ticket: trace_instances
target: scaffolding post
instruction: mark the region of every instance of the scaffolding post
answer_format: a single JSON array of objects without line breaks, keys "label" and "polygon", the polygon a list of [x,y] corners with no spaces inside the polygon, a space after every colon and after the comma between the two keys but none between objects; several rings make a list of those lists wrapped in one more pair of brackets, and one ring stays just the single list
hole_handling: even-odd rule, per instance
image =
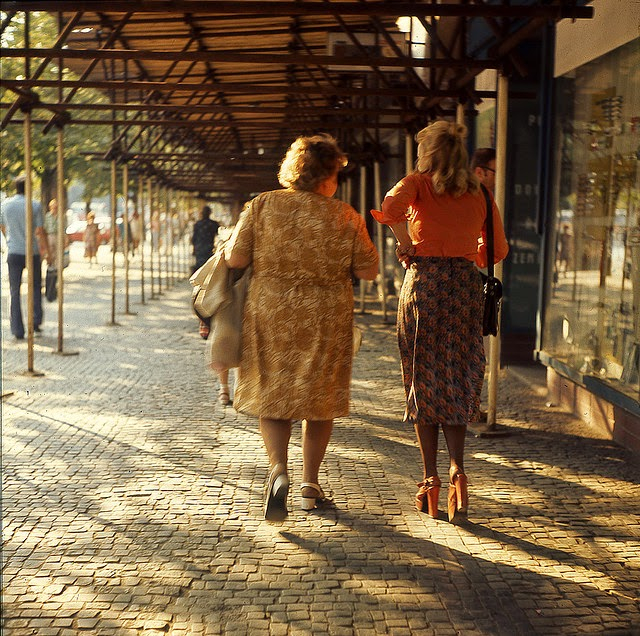
[{"label": "scaffolding post", "polygon": [[111,316],[110,320],[107,324],[110,326],[120,326],[116,319],[116,263],[117,241],[117,164],[115,159],[111,159],[111,181],[110,185],[111,201],[111,235],[110,239],[112,256],[111,263]]},{"label": "scaffolding post", "polygon": [[154,242],[155,244],[154,235],[154,208],[153,185],[151,179],[147,179],[149,207],[149,220],[151,237],[150,238],[150,259],[149,257],[151,288],[150,297],[152,300],[156,298],[154,272]]},{"label": "scaffolding post", "polygon": [[[498,76],[497,97],[496,155],[496,176],[495,199],[502,219],[504,219],[504,211],[506,187],[506,158],[508,117],[508,79],[503,73]],[[488,431],[496,431],[496,414],[500,353],[500,329],[497,336],[490,336],[490,353],[488,383],[488,400],[487,423]],[[502,280],[503,272],[502,263],[497,263],[495,267],[495,276]],[[498,319],[500,325],[501,312]]]},{"label": "scaffolding post", "polygon": [[130,311],[130,284],[129,276],[130,272],[129,253],[130,230],[129,223],[129,175],[128,166],[125,162],[123,166],[122,177],[124,205],[123,216],[123,251],[125,271],[125,309],[124,313],[127,315],[137,315]]},{"label": "scaffolding post", "polygon": [[57,298],[58,327],[57,340],[57,349],[53,352],[62,355],[78,355],[79,351],[64,350],[64,256],[66,236],[66,222],[67,224],[64,187],[64,131],[62,126],[58,126],[57,135],[57,220],[56,238]]},{"label": "scaffolding post", "polygon": [[[387,309],[386,270],[385,272],[385,231],[386,225],[377,222],[377,240],[379,255],[379,292],[383,317],[383,322],[388,322]],[[380,163],[376,160],[374,163],[374,191],[375,203],[379,208],[381,204]]]},{"label": "scaffolding post", "polygon": [[34,370],[34,294],[35,290],[34,275],[34,254],[33,245],[34,237],[32,192],[33,194],[32,175],[32,153],[31,138],[32,126],[31,113],[30,109],[25,112],[23,129],[24,137],[25,183],[25,220],[27,287],[27,375],[42,377],[43,373]]},{"label": "scaffolding post", "polygon": [[146,304],[145,293],[145,257],[144,253],[146,238],[146,232],[144,206],[144,185],[142,175],[138,174],[138,187],[137,208],[139,216],[140,230],[140,241],[139,245],[140,257],[140,274],[141,296],[141,304]]},{"label": "scaffolding post", "polygon": [[[361,214],[366,224],[366,166],[362,165],[360,166],[359,193],[359,205]],[[365,313],[365,298],[367,281],[361,279],[359,280],[360,296],[360,312],[361,314]]]}]

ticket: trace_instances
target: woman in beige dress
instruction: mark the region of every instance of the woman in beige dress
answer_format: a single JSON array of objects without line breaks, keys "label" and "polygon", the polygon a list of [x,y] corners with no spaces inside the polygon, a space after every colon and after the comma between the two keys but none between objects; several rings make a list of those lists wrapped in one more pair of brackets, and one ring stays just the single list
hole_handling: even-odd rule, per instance
[{"label": "woman in beige dress", "polygon": [[[48,268],[57,269],[57,262],[58,226],[58,208],[57,199],[51,199],[48,206],[48,210],[44,220],[44,227],[47,235],[48,249],[48,254],[47,258],[48,264]],[[69,244],[68,238],[65,233],[64,240],[64,247],[67,248]],[[66,215],[61,215],[65,224],[66,229]],[[63,267],[69,265],[63,263]]]},{"label": "woman in beige dress", "polygon": [[94,260],[97,264],[97,253],[100,241],[99,227],[95,222],[95,215],[93,212],[89,212],[86,217],[87,223],[85,230],[84,237],[85,249],[84,256],[89,259],[89,263],[92,264]]},{"label": "woman in beige dress", "polygon": [[331,435],[334,418],[348,415],[353,337],[353,276],[371,281],[378,273],[378,258],[362,217],[349,205],[333,198],[338,186],[338,173],[346,164],[346,157],[329,135],[298,138],[289,149],[282,163],[278,177],[284,189],[262,193],[246,205],[225,250],[227,264],[233,268],[254,267],[244,312],[242,353],[234,404],[238,411],[259,417],[260,427],[270,464],[265,501],[265,519],[276,521],[286,518],[289,481],[287,473],[288,447],[293,420],[302,420],[303,442],[302,509],[308,510],[324,499],[323,489],[318,485],[318,473]]}]

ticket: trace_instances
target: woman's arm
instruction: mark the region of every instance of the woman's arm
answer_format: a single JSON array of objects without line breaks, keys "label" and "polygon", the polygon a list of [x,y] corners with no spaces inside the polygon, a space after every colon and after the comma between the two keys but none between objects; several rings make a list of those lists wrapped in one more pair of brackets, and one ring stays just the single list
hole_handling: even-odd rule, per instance
[{"label": "woman's arm", "polygon": [[229,268],[237,269],[241,269],[245,268],[251,264],[253,259],[254,239],[254,210],[258,197],[245,206],[229,238],[219,248],[223,249],[226,263]]},{"label": "woman's arm", "polygon": [[406,252],[409,248],[413,248],[412,241],[408,231],[407,224],[406,222],[400,222],[402,223],[390,224],[389,226],[393,233],[396,238],[398,248]]},{"label": "woman's arm", "polygon": [[366,268],[353,271],[353,275],[358,279],[371,280],[375,279],[377,275],[379,270],[377,262]]},{"label": "woman's arm", "polygon": [[225,260],[228,267],[234,269],[243,269],[247,267],[251,262],[251,258],[242,254],[238,252],[233,252],[229,257],[225,251]]},{"label": "woman's arm", "polygon": [[400,263],[406,268],[408,267],[410,260],[415,254],[415,249],[408,231],[406,222],[391,224],[389,226],[397,240],[396,251],[396,255]]}]

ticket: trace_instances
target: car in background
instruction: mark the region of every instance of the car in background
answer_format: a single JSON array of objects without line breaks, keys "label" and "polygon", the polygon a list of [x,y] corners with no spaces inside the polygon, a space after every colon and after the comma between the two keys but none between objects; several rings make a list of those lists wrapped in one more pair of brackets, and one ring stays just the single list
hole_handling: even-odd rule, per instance
[{"label": "car in background", "polygon": [[[77,219],[69,224],[66,230],[66,234],[69,242],[84,241],[84,234],[86,227],[86,220],[82,219]],[[108,244],[111,236],[111,218],[106,216],[95,217],[95,221],[99,226],[100,244]]]}]

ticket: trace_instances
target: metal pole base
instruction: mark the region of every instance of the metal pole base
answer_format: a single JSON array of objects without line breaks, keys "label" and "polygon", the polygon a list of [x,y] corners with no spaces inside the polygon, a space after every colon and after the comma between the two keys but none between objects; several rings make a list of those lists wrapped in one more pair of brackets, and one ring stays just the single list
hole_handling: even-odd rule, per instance
[{"label": "metal pole base", "polygon": [[111,321],[106,323],[106,326],[110,326],[117,327],[122,326],[121,323],[120,323],[116,321]]},{"label": "metal pole base", "polygon": [[65,350],[59,351],[57,350],[52,352],[54,355],[69,356],[79,355],[79,351],[75,351]]},{"label": "metal pole base", "polygon": [[43,377],[46,373],[34,370],[27,370],[23,372],[22,371],[21,375],[32,377]]},{"label": "metal pole base", "polygon": [[468,425],[468,431],[472,433],[476,437],[486,438],[503,437],[509,436],[513,434],[513,430],[499,424],[488,425],[485,423],[475,422]]}]

